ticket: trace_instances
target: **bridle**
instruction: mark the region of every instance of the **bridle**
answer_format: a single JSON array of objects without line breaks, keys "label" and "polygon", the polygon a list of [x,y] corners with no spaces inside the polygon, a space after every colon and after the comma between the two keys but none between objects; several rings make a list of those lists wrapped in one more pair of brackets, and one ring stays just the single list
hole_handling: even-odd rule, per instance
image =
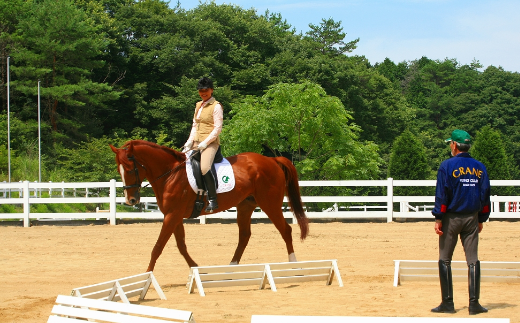
[{"label": "bridle", "polygon": [[133,171],[134,171],[136,179],[136,183],[132,185],[128,185],[124,186],[123,187],[124,190],[132,188],[138,188],[136,195],[136,197],[139,201],[140,196],[140,192],[142,183],[139,176],[139,171],[137,165],[141,166],[145,171],[147,169],[140,163],[135,159],[135,156],[131,156],[126,158],[128,158],[128,160],[133,161],[134,167]]}]

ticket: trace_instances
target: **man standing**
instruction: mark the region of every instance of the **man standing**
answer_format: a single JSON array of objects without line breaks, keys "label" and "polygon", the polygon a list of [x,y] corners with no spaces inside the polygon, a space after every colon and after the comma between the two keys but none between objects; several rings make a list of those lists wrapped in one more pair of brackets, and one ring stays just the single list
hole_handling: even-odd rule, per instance
[{"label": "man standing", "polygon": [[455,313],[453,298],[453,290],[451,264],[453,254],[459,235],[463,246],[468,267],[469,303],[469,314],[473,315],[489,311],[479,304],[480,284],[480,262],[478,258],[478,250],[479,234],[483,228],[483,222],[488,220],[490,212],[490,184],[485,165],[471,157],[468,152],[471,146],[471,139],[469,134],[462,130],[454,130],[450,138],[446,140],[450,145],[452,157],[442,162],[438,170],[436,190],[435,206],[431,213],[435,216],[435,231],[439,236],[439,274],[442,298],[441,304],[430,311],[438,313]]}]

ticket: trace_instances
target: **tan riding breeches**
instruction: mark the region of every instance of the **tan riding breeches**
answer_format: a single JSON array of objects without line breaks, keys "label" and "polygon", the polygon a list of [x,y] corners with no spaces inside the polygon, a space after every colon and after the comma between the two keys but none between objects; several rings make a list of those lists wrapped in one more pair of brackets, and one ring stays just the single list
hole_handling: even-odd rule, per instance
[{"label": "tan riding breeches", "polygon": [[[212,143],[208,145],[206,149],[202,151],[200,165],[201,163],[201,171],[202,175],[205,175],[210,169],[213,163],[215,155],[219,147],[218,143],[214,140]],[[198,147],[199,142],[194,142],[194,147]]]}]

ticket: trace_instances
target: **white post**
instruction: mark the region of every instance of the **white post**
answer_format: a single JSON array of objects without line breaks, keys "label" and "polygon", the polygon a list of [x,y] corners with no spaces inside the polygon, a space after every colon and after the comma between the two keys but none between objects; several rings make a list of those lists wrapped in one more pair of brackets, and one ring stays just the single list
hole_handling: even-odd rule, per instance
[{"label": "white post", "polygon": [[110,204],[109,208],[110,212],[110,225],[116,225],[116,180],[111,178],[110,183],[110,190],[109,194],[110,198]]},{"label": "white post", "polygon": [[29,185],[29,181],[23,181],[23,202],[24,220],[23,218],[24,223],[24,227],[30,227],[30,205],[29,201],[30,197]]},{"label": "white post", "polygon": [[393,178],[388,178],[387,191],[387,196],[388,200],[387,205],[387,222],[392,222],[393,218]]}]

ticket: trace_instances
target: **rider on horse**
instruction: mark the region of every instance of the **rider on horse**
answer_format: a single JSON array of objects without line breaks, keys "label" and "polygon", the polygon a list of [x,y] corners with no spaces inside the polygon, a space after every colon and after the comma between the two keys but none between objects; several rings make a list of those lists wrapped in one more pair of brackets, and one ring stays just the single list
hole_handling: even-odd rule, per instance
[{"label": "rider on horse", "polygon": [[216,188],[216,180],[210,170],[220,144],[220,140],[219,136],[221,132],[223,123],[223,110],[222,106],[213,96],[214,89],[212,80],[206,77],[202,77],[197,84],[198,93],[202,100],[197,102],[195,110],[191,132],[189,138],[185,144],[183,152],[187,152],[192,149],[200,151],[200,164],[202,177],[207,190],[209,203],[204,212],[211,212],[218,208]]}]

